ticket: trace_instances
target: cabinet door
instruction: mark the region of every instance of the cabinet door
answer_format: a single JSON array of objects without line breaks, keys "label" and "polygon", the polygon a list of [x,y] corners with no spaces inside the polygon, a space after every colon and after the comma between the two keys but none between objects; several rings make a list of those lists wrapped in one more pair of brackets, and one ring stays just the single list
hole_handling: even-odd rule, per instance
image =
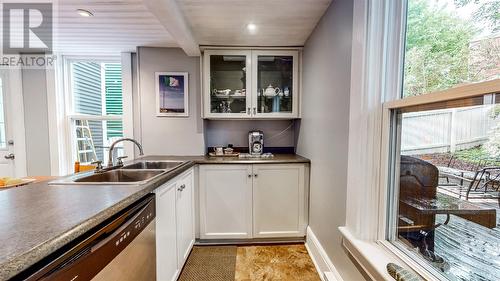
[{"label": "cabinet door", "polygon": [[299,237],[305,235],[305,211],[307,202],[305,192],[305,168],[303,164],[286,165],[258,164],[253,166],[254,179],[253,182],[253,231],[254,237]]},{"label": "cabinet door", "polygon": [[178,262],[178,269],[182,268],[190,252],[195,240],[194,217],[193,191],[194,181],[193,171],[192,170],[182,176],[177,183],[177,199],[176,206],[177,228]]},{"label": "cabinet door", "polygon": [[252,51],[252,82],[254,86],[252,94],[252,112],[254,117],[269,118],[298,118],[299,92],[299,85],[298,81],[299,77],[298,64],[299,55],[297,51]]},{"label": "cabinet door", "polygon": [[251,117],[251,65],[250,61],[251,55],[251,51],[221,50],[208,50],[204,52],[204,84],[203,88],[204,104],[204,117],[209,118],[247,118]]},{"label": "cabinet door", "polygon": [[252,165],[200,165],[200,238],[204,239],[219,238],[251,238],[252,234]]},{"label": "cabinet door", "polygon": [[156,190],[156,262],[157,280],[166,281],[176,280],[179,270],[177,258],[176,220],[176,186],[175,182],[170,182],[165,184]]}]

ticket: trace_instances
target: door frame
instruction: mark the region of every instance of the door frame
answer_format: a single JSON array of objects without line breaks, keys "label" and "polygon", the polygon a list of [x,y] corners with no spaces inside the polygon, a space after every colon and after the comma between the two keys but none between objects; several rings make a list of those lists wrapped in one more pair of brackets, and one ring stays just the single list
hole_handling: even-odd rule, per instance
[{"label": "door frame", "polygon": [[[12,149],[11,150],[15,156],[15,160],[13,172],[15,177],[23,177],[27,176],[26,155],[25,133],[24,114],[24,106],[22,84],[22,76],[21,69],[15,68],[9,68],[5,69],[0,69],[0,76],[2,79],[4,90],[4,98],[6,121],[7,142],[10,138],[15,141]],[[17,118],[13,118],[14,111]]]}]

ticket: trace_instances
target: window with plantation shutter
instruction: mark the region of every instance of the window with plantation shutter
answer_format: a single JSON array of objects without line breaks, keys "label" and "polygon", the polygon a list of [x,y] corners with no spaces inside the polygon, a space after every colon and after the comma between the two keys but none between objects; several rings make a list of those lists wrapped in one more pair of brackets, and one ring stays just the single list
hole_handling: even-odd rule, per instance
[{"label": "window with plantation shutter", "polygon": [[100,159],[105,165],[110,144],[117,139],[123,137],[123,119],[122,70],[120,62],[91,60],[67,60],[67,95],[70,102],[69,119],[73,160],[85,165]]}]

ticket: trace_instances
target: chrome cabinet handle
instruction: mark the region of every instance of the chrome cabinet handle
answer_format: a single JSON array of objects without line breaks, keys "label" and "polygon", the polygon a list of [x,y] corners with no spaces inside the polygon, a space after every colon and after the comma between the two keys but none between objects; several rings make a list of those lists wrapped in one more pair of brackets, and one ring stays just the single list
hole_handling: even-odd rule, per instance
[{"label": "chrome cabinet handle", "polygon": [[9,154],[4,156],[5,160],[6,159],[14,160],[15,159],[15,155],[12,153]]},{"label": "chrome cabinet handle", "polygon": [[253,110],[253,114],[256,115],[256,108],[254,106]]},{"label": "chrome cabinet handle", "polygon": [[251,109],[249,106],[247,109],[247,115],[250,115],[250,111]]},{"label": "chrome cabinet handle", "polygon": [[186,187],[185,184],[183,184],[176,190],[181,191],[183,191],[185,188]]},{"label": "chrome cabinet handle", "polygon": [[251,178],[253,176],[250,174],[249,173],[248,178]]},{"label": "chrome cabinet handle", "polygon": [[254,177],[257,178],[258,176],[258,174],[254,174]]}]

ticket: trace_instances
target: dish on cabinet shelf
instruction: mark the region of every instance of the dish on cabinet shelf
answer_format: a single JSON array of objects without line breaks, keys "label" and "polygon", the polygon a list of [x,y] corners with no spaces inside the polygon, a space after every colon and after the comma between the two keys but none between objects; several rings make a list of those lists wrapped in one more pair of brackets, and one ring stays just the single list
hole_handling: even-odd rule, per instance
[{"label": "dish on cabinet shelf", "polygon": [[214,89],[213,91],[214,95],[226,96],[230,94],[231,93],[231,89],[227,89],[221,90]]},{"label": "dish on cabinet shelf", "polygon": [[267,88],[261,90],[263,96],[273,97],[280,94],[281,93],[281,89],[278,87],[274,87],[270,84]]},{"label": "dish on cabinet shelf", "polygon": [[214,95],[214,97],[221,99],[237,98],[244,98],[247,96],[243,95]]},{"label": "dish on cabinet shelf", "polygon": [[220,90],[214,89],[212,92],[215,97],[219,98],[236,97],[236,98],[241,97],[246,97],[246,91],[245,89],[239,90],[234,90],[234,92],[233,93],[231,89]]}]

